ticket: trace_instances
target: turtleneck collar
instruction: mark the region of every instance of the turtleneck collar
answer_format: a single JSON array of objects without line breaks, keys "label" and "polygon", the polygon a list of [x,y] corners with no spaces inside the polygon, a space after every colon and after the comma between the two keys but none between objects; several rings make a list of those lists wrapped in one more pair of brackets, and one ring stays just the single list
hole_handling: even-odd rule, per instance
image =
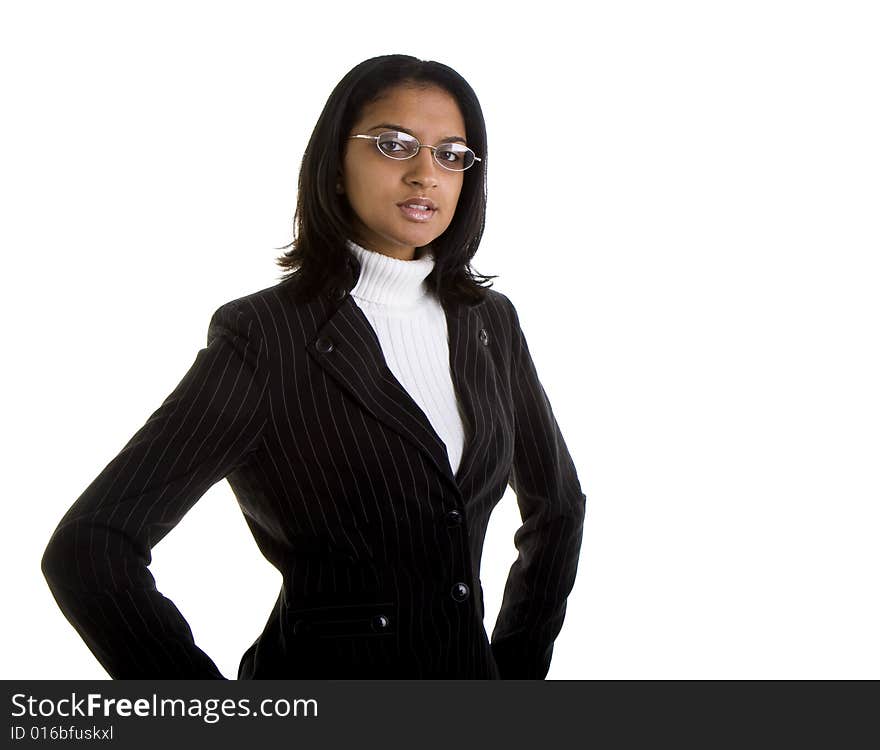
[{"label": "turtleneck collar", "polygon": [[361,268],[359,278],[350,292],[352,296],[364,301],[393,308],[409,307],[419,302],[429,292],[424,281],[434,268],[434,256],[428,251],[420,258],[409,260],[400,260],[363,247],[348,239],[346,244],[360,262]]}]

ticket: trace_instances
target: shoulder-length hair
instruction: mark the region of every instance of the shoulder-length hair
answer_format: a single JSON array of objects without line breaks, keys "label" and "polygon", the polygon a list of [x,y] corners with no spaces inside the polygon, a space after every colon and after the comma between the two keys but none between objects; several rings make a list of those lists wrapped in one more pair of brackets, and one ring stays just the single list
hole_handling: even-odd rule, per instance
[{"label": "shoulder-length hair", "polygon": [[482,301],[486,293],[484,283],[497,276],[477,274],[471,267],[471,261],[479,245],[485,225],[487,161],[487,135],[481,106],[471,86],[454,69],[435,61],[424,61],[409,55],[394,54],[374,57],[359,64],[346,74],[329,96],[305,150],[300,170],[292,243],[276,249],[292,248],[276,259],[276,263],[291,272],[281,276],[280,281],[288,282],[295,297],[302,300],[312,299],[317,295],[351,289],[359,272],[358,261],[345,245],[346,239],[352,239],[351,208],[346,197],[335,190],[347,136],[367,104],[375,101],[398,83],[421,87],[438,86],[455,98],[462,113],[469,145],[482,160],[464,172],[462,189],[452,221],[445,231],[429,245],[436,263],[425,281],[443,302],[455,301],[472,304]]}]

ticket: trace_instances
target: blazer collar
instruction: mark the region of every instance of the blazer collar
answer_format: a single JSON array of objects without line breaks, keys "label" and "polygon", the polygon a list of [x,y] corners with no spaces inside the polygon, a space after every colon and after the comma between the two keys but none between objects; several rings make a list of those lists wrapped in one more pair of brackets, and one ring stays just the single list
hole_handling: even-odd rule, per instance
[{"label": "blazer collar", "polygon": [[487,339],[479,307],[463,304],[443,305],[448,327],[450,367],[453,382],[465,419],[465,442],[458,471],[453,474],[445,445],[423,412],[388,367],[373,327],[353,299],[347,295],[307,342],[308,353],[361,407],[419,449],[456,492],[461,493],[472,481],[477,459],[484,451],[491,434],[488,418],[491,395],[489,389],[494,387],[491,358],[486,345]]}]

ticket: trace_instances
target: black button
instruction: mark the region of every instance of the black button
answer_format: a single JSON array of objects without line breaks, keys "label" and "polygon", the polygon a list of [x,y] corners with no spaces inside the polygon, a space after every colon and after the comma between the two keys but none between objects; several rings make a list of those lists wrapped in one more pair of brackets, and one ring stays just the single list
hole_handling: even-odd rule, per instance
[{"label": "black button", "polygon": [[317,340],[315,345],[318,351],[322,353],[327,353],[331,352],[334,348],[333,342],[330,338],[326,337],[322,337]]},{"label": "black button", "polygon": [[340,301],[344,299],[347,294],[347,290],[342,287],[331,287],[328,291],[328,297],[332,300],[336,301]]},{"label": "black button", "polygon": [[485,328],[481,328],[479,334],[480,340],[482,344],[488,346],[488,334]]},{"label": "black button", "polygon": [[376,615],[372,620],[372,626],[375,631],[379,632],[386,631],[390,625],[390,621],[388,617],[384,615]]},{"label": "black button", "polygon": [[293,631],[295,635],[304,635],[308,634],[311,630],[311,624],[308,620],[302,619],[298,619],[293,626]]},{"label": "black button", "polygon": [[469,587],[464,582],[459,582],[454,585],[451,592],[452,598],[458,601],[463,601],[468,598],[470,591]]},{"label": "black button", "polygon": [[456,526],[461,524],[462,520],[462,515],[460,511],[453,509],[446,514],[446,518],[448,526]]}]

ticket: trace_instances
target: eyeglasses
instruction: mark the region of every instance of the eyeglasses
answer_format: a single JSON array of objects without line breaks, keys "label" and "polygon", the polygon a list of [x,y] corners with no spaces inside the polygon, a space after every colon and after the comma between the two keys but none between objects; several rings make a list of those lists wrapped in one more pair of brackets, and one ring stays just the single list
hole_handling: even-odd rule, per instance
[{"label": "eyeglasses", "polygon": [[349,136],[349,139],[358,138],[374,140],[381,154],[389,158],[397,160],[405,160],[415,157],[422,147],[432,149],[435,161],[443,168],[452,171],[465,171],[477,161],[481,161],[470,148],[460,143],[444,143],[433,146],[420,144],[414,136],[404,132],[388,131],[375,136],[361,134]]}]

